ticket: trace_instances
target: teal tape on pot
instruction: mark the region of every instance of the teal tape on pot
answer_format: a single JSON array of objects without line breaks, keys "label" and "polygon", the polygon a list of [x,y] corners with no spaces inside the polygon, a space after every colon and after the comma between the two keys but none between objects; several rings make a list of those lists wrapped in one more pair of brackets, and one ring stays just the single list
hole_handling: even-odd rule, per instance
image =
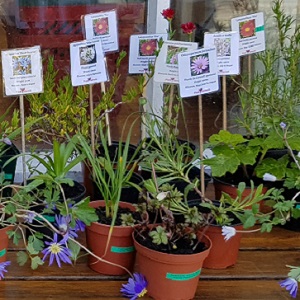
[{"label": "teal tape on pot", "polygon": [[[52,223],[54,223],[55,219],[55,217],[50,215],[43,215],[42,214],[43,218]],[[43,221],[43,219],[39,217],[34,218],[39,221]]]},{"label": "teal tape on pot", "polygon": [[201,269],[198,270],[192,273],[183,274],[169,273],[166,274],[166,278],[171,280],[178,281],[187,281],[192,279],[200,275],[201,271]]},{"label": "teal tape on pot", "polygon": [[4,249],[0,251],[0,257],[3,257],[6,253],[6,249]]},{"label": "teal tape on pot", "polygon": [[111,248],[111,252],[116,253],[127,253],[134,252],[135,250],[135,248],[133,246],[129,247],[120,247],[112,246]]},{"label": "teal tape on pot", "polygon": [[12,180],[13,176],[13,174],[5,173],[4,178],[7,180]]},{"label": "teal tape on pot", "polygon": [[300,209],[300,204],[297,204],[296,207],[296,209]]},{"label": "teal tape on pot", "polygon": [[255,28],[255,32],[259,32],[264,30],[264,25],[260,26]]}]

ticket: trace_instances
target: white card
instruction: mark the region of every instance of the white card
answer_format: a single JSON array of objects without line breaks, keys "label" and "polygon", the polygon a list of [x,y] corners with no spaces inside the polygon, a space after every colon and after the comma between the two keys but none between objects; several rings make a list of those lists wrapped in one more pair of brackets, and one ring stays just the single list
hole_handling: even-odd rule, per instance
[{"label": "white card", "polygon": [[85,36],[87,40],[92,39],[96,37],[100,37],[102,42],[103,50],[105,52],[114,52],[119,50],[118,30],[117,27],[117,19],[116,10],[102,12],[98,13],[88,14],[84,16],[84,24]]},{"label": "white card", "polygon": [[258,13],[235,18],[231,19],[231,30],[239,32],[239,56],[247,55],[263,51],[265,50],[265,37],[264,20],[264,16],[262,12]]},{"label": "white card", "polygon": [[70,43],[71,74],[72,85],[75,86],[87,85],[102,82],[108,81],[108,77],[104,54],[101,43],[101,39],[95,38],[91,40],[82,40],[84,41]]},{"label": "white card", "polygon": [[178,56],[179,80],[179,88],[181,97],[190,97],[214,92],[219,90],[219,80],[217,62],[216,47],[209,47],[207,48],[202,48],[198,50],[185,53],[179,53]]},{"label": "white card", "polygon": [[240,63],[238,46],[239,44],[239,32],[220,32],[218,33],[205,33],[204,38],[204,47],[215,46],[217,55],[218,73],[220,75],[236,75],[240,73]]},{"label": "white card", "polygon": [[165,41],[156,60],[155,67],[154,81],[158,82],[171,83],[175,84],[179,83],[178,72],[178,53],[185,52],[195,50],[198,48],[198,43],[191,42],[173,41]]},{"label": "white card", "polygon": [[158,41],[161,39],[166,42],[168,35],[166,34],[143,34],[141,35],[132,35],[130,38],[130,42],[129,65],[129,73],[134,74],[142,74],[149,71],[149,64],[153,64],[155,60],[156,56],[156,51],[158,48]]},{"label": "white card", "polygon": [[34,46],[34,47],[15,49],[1,51],[2,61],[2,69],[4,85],[4,94],[8,96],[39,93],[43,92],[43,74],[41,54],[40,46]]}]

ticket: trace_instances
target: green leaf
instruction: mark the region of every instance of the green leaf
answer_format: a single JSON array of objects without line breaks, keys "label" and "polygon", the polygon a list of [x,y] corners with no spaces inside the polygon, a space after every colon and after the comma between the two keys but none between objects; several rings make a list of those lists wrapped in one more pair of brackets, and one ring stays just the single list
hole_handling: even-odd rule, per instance
[{"label": "green leaf", "polygon": [[71,256],[72,260],[76,261],[78,258],[78,256],[80,252],[81,248],[78,244],[71,240],[68,240],[68,246],[71,251]]},{"label": "green leaf", "polygon": [[31,259],[31,268],[34,270],[38,268],[38,266],[43,265],[44,263],[42,259],[38,256],[35,256],[35,257]]},{"label": "green leaf", "polygon": [[24,266],[28,260],[28,258],[29,258],[27,253],[24,251],[19,251],[17,254],[17,261],[20,266]]},{"label": "green leaf", "polygon": [[91,223],[92,222],[96,222],[98,221],[98,217],[96,213],[94,208],[92,208],[89,204],[89,198],[86,198],[73,206],[72,211],[74,217],[79,219],[87,225],[89,226]]}]

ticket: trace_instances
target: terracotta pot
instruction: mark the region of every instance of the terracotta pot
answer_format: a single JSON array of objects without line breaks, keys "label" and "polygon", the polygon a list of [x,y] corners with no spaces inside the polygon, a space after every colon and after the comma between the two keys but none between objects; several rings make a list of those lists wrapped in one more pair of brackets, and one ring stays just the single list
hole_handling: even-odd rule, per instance
[{"label": "terracotta pot", "polygon": [[0,229],[0,263],[5,262],[7,259],[7,251],[9,240],[8,236],[6,232],[9,230],[12,230],[12,227],[10,226],[8,227],[7,227]]},{"label": "terracotta pot", "polygon": [[[224,240],[224,236],[222,234],[222,226],[214,225],[210,225],[204,229],[205,235],[209,237],[212,243],[211,249],[208,255],[203,264],[203,268],[216,269],[224,269],[228,267],[233,266],[237,261],[241,238],[241,233],[237,233],[237,234],[227,241]],[[232,225],[237,230],[242,230],[243,226],[241,225]]]},{"label": "terracotta pot", "polygon": [[202,240],[208,248],[202,252],[194,254],[178,255],[164,253],[153,250],[143,246],[134,239],[134,243],[137,253],[137,263],[138,271],[144,275],[148,281],[147,294],[157,300],[184,300],[193,299],[195,295],[203,262],[209,253],[211,246],[211,242],[209,238],[201,234]]},{"label": "terracotta pot", "polygon": [[[99,273],[109,275],[122,275],[127,274],[126,270],[120,267],[121,266],[131,271],[132,271],[135,259],[135,251],[132,238],[133,227],[129,226],[115,226],[110,240],[107,253],[105,254],[106,245],[108,241],[108,236],[111,226],[93,222],[91,225],[86,227],[86,234],[87,246],[95,255],[115,264],[120,265],[118,266],[114,266],[106,262],[102,262],[90,255],[88,258],[88,264],[91,269]],[[101,200],[90,202],[90,205],[95,208],[105,206],[105,202]],[[123,208],[129,208],[134,211],[134,206],[129,203],[120,202],[119,206]]]}]

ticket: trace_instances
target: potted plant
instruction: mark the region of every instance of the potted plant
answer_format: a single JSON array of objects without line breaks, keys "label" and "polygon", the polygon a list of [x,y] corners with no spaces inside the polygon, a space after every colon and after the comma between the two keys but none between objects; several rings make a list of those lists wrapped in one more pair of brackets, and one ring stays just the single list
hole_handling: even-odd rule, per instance
[{"label": "potted plant", "polygon": [[[133,234],[134,243],[137,253],[137,264],[138,272],[142,274],[148,283],[147,289],[149,296],[158,299],[162,299],[166,300],[171,299],[192,299],[195,294],[203,262],[207,256],[211,248],[211,240],[200,231],[203,219],[197,212],[197,208],[189,208],[182,199],[182,194],[168,184],[161,182],[158,176],[157,180],[149,179],[144,182],[145,191],[144,196],[145,202],[141,203],[138,208],[143,218],[142,222],[135,226]],[[176,220],[173,210],[186,212],[184,221]],[[121,291],[126,295],[126,284]],[[149,212],[152,212],[154,218],[149,217]]]},{"label": "potted plant", "polygon": [[103,151],[100,155],[94,155],[88,140],[81,134],[76,135],[76,144],[80,152],[86,156],[86,162],[92,175],[92,179],[104,198],[96,201],[92,201],[90,205],[95,208],[98,216],[98,221],[93,223],[86,228],[86,235],[88,248],[99,257],[111,262],[111,264],[99,261],[90,255],[88,263],[90,268],[100,273],[112,275],[121,275],[126,273],[133,268],[135,252],[131,235],[135,221],[131,214],[135,211],[133,204],[122,202],[122,188],[129,185],[133,186],[139,190],[139,186],[130,180],[138,162],[136,161],[132,164],[127,161],[132,126],[128,133],[124,145],[120,140],[116,156],[112,160],[109,152],[106,131],[99,129],[99,135]]}]

